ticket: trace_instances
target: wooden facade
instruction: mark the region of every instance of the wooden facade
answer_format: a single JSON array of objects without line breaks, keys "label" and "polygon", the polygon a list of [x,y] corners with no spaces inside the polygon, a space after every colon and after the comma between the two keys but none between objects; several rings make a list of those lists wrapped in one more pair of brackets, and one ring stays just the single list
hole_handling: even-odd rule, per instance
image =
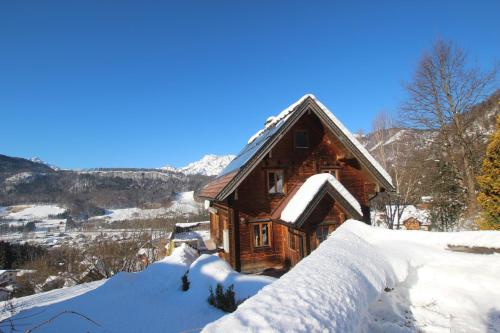
[{"label": "wooden facade", "polygon": [[[381,187],[380,183],[360,162],[349,149],[347,145],[329,129],[315,112],[305,111],[286,132],[280,134],[279,138],[264,157],[255,163],[252,170],[246,170],[247,174],[230,194],[222,200],[216,197],[221,190],[232,183],[239,172],[231,172],[218,178],[201,190],[200,196],[210,200],[211,237],[218,246],[220,256],[230,263],[235,269],[245,272],[254,272],[272,268],[278,269],[291,267],[312,251],[333,231],[348,218],[361,218],[369,223],[369,200]],[[316,174],[328,172],[334,175],[359,203],[364,216],[354,216],[344,203],[336,199],[327,192],[318,197],[304,223],[300,227],[280,220],[281,213],[291,199],[308,178]]]}]

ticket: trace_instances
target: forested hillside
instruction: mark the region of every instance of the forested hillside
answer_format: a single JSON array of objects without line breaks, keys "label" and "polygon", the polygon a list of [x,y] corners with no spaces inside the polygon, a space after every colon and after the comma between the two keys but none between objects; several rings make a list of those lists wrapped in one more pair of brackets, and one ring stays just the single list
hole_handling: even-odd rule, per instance
[{"label": "forested hillside", "polygon": [[[197,173],[186,173],[179,170],[149,169],[97,169],[80,171],[72,170],[56,170],[40,162],[35,162],[25,159],[0,155],[0,206],[31,203],[58,203],[69,207],[72,215],[76,218],[86,218],[90,216],[102,214],[103,209],[133,207],[151,208],[167,206],[177,193],[199,189],[213,177]],[[230,159],[223,157],[223,163],[218,166],[223,168]],[[212,155],[211,162],[215,161]]]}]

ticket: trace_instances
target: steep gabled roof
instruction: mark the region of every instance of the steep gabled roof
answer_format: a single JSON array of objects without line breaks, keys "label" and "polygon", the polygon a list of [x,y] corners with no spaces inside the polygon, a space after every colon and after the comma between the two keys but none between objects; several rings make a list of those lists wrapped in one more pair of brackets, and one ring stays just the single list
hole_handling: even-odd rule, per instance
[{"label": "steep gabled roof", "polygon": [[359,203],[352,195],[333,175],[326,173],[311,175],[294,195],[292,199],[288,203],[281,213],[280,220],[293,224],[300,227],[324,196],[326,194],[331,195],[335,200],[339,202],[340,206],[348,212],[352,217],[357,219],[362,218],[363,214]]},{"label": "steep gabled roof", "polygon": [[238,186],[260,161],[273,147],[287,130],[292,127],[295,123],[306,111],[310,110],[316,114],[321,120],[336,136],[346,147],[375,178],[381,186],[389,190],[393,190],[392,180],[390,176],[382,167],[335,116],[320,102],[312,94],[307,94],[281,112],[278,116],[269,118],[264,128],[251,137],[247,144],[236,157],[220,174],[213,182],[220,185],[224,184],[219,193],[214,194],[214,191],[207,191],[204,189],[213,188],[213,183],[208,184],[200,193],[200,196],[207,198],[218,200],[224,200]]}]

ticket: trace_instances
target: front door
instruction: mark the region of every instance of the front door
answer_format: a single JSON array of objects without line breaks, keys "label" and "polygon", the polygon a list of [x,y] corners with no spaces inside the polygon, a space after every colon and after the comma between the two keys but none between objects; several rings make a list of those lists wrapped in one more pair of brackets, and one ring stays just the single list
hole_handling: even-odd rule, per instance
[{"label": "front door", "polygon": [[334,231],[334,226],[332,225],[325,225],[321,224],[317,226],[317,227],[309,236],[311,247],[311,251],[315,250],[324,240],[326,240],[330,232]]},{"label": "front door", "polygon": [[289,228],[288,233],[288,237],[287,241],[289,246],[287,246],[289,255],[290,265],[292,267],[298,263],[305,255],[305,242],[306,238],[304,233],[298,230]]}]

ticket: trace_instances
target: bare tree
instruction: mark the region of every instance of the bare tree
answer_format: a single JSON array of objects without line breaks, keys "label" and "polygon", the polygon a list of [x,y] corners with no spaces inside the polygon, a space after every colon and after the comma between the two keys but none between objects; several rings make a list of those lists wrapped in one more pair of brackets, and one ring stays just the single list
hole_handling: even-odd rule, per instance
[{"label": "bare tree", "polygon": [[411,142],[408,142],[407,132],[391,114],[384,112],[380,112],[375,118],[372,125],[372,134],[375,141],[375,145],[372,149],[373,154],[385,169],[391,174],[396,190],[394,193],[386,193],[378,197],[373,203],[384,212],[386,226],[391,229],[395,228],[399,230],[403,213],[408,204],[413,203],[416,199],[416,186],[421,175],[418,171],[418,159],[415,153],[409,154]]},{"label": "bare tree", "polygon": [[437,141],[435,142],[440,158],[447,161],[461,171],[462,185],[467,191],[469,214],[477,212],[476,191],[473,146],[474,139],[468,123],[464,120],[464,114],[468,112],[490,92],[496,77],[498,66],[488,72],[483,72],[478,68],[468,67],[467,56],[463,50],[451,43],[439,40],[434,45],[431,52],[424,54],[418,66],[412,82],[406,86],[409,95],[409,99],[402,108],[402,117],[412,126],[418,128],[438,131]]}]

